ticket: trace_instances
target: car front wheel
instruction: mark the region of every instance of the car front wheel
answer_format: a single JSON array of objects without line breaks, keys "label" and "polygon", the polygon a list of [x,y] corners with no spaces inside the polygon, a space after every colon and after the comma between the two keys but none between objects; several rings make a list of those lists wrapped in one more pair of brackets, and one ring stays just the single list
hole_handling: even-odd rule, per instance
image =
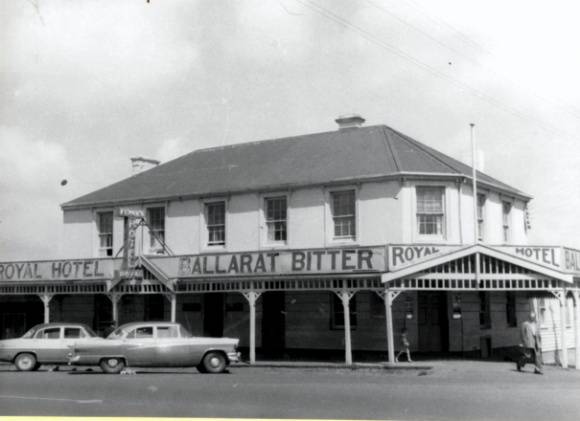
[{"label": "car front wheel", "polygon": [[19,371],[32,371],[36,370],[39,366],[36,358],[33,354],[29,353],[22,353],[24,354],[19,354],[16,358],[14,362],[16,367]]},{"label": "car front wheel", "polygon": [[101,360],[99,365],[103,372],[110,374],[117,374],[121,372],[125,367],[125,363],[123,359],[115,357],[111,357],[109,358],[105,358]]},{"label": "car front wheel", "polygon": [[212,373],[220,373],[226,370],[227,363],[226,358],[222,353],[216,352],[208,352],[205,356],[202,362],[203,372]]}]

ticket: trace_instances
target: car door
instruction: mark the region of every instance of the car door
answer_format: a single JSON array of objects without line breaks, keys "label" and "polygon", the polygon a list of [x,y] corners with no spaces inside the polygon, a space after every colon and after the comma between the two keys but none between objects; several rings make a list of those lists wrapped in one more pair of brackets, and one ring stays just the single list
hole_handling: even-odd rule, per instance
[{"label": "car door", "polygon": [[156,336],[157,340],[156,359],[159,365],[168,366],[189,366],[193,365],[194,360],[192,357],[187,339],[180,337],[179,326],[175,325],[168,325],[166,326],[156,326]]},{"label": "car door", "polygon": [[82,327],[74,326],[65,326],[63,329],[63,338],[62,340],[65,347],[63,351],[62,358],[62,362],[67,362],[68,358],[67,356],[73,346],[77,343],[82,343],[87,341],[85,340],[91,336]]},{"label": "car door", "polygon": [[36,353],[38,362],[43,363],[54,363],[63,361],[62,355],[64,352],[65,356],[64,361],[66,361],[66,354],[68,350],[62,339],[62,327],[46,327],[41,329],[35,334],[31,350]]},{"label": "car door", "polygon": [[154,326],[138,326],[129,331],[123,340],[126,357],[129,365],[134,366],[157,366],[156,343],[154,336]]}]

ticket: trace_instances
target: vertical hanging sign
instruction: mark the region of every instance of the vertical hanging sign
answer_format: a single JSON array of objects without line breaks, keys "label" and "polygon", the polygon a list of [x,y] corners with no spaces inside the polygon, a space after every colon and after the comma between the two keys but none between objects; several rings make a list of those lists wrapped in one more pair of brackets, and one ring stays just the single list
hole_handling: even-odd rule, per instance
[{"label": "vertical hanging sign", "polygon": [[139,209],[119,208],[119,216],[120,216],[125,218],[124,237],[123,264],[123,269],[127,270],[131,270],[135,268],[137,260],[136,252],[135,247],[136,249],[136,231],[141,221],[145,216],[144,211]]}]

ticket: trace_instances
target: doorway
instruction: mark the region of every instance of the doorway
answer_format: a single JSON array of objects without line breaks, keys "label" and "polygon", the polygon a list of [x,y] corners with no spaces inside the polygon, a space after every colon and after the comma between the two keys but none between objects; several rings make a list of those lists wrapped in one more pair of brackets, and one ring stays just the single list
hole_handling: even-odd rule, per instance
[{"label": "doorway", "polygon": [[283,355],[285,346],[285,291],[272,291],[263,294],[261,298],[262,300],[262,351],[265,357],[278,357]]},{"label": "doorway", "polygon": [[224,328],[224,301],[225,293],[208,293],[203,296],[203,328],[204,336],[213,337],[222,337]]},{"label": "doorway", "polygon": [[449,351],[449,325],[447,307],[447,296],[446,292],[426,292],[420,291],[418,294],[418,308],[419,352],[431,352],[444,353]]}]

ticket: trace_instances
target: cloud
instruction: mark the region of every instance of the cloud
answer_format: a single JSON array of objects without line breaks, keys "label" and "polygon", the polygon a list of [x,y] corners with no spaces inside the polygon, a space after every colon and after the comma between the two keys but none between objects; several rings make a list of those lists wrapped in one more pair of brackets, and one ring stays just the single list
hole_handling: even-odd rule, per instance
[{"label": "cloud", "polygon": [[67,186],[61,186],[61,180],[71,177],[71,168],[66,151],[62,145],[45,140],[28,139],[19,129],[1,126],[0,134],[0,198],[0,259],[4,260],[14,258],[40,258],[58,255],[57,247],[61,239],[62,216],[58,204],[65,198]]}]

